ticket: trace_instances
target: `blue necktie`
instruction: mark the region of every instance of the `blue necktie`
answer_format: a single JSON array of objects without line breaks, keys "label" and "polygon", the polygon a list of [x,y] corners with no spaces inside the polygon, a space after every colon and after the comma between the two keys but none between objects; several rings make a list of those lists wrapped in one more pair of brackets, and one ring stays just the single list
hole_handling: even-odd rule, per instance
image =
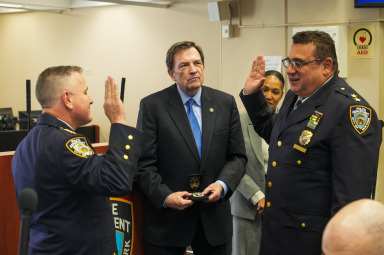
[{"label": "blue necktie", "polygon": [[187,114],[191,127],[195,140],[198,150],[200,158],[201,158],[201,147],[202,143],[201,138],[201,133],[199,124],[197,119],[193,111],[192,106],[194,104],[195,100],[192,98],[190,98],[185,104],[187,107]]}]

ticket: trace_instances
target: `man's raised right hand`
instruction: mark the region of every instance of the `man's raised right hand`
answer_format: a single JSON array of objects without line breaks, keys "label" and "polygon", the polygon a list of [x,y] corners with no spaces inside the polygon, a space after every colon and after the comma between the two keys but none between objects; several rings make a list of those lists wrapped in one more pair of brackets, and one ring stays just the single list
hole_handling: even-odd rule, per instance
[{"label": "man's raised right hand", "polygon": [[126,120],[125,110],[124,106],[120,98],[119,92],[119,88],[114,79],[110,76],[108,76],[108,80],[105,81],[105,101],[103,106],[106,115],[112,124],[117,123],[124,124],[125,126],[125,118]]},{"label": "man's raised right hand", "polygon": [[245,83],[244,92],[249,95],[257,92],[260,91],[264,83],[265,79],[265,60],[263,56],[264,55],[258,55],[256,59],[253,62],[252,68],[250,73]]}]

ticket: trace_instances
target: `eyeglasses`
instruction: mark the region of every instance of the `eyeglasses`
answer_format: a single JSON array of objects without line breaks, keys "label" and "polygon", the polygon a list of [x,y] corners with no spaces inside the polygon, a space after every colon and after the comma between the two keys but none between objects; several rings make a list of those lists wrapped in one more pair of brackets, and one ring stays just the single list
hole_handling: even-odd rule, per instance
[{"label": "eyeglasses", "polygon": [[316,61],[321,61],[327,58],[321,58],[313,60],[314,61],[300,62],[292,61],[288,58],[282,60],[283,66],[286,68],[288,68],[291,63],[293,69],[297,71],[300,70],[301,70],[302,66],[303,66]]}]

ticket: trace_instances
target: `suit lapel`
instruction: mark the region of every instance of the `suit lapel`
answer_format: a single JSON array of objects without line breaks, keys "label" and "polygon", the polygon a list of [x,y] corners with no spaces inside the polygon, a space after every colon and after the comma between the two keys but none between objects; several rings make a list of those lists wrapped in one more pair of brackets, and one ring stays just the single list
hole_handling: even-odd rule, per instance
[{"label": "suit lapel", "polygon": [[301,105],[299,110],[297,109],[291,113],[291,111],[295,102],[296,102],[297,96],[292,93],[287,101],[287,106],[289,107],[284,107],[284,114],[286,114],[282,116],[287,116],[279,132],[279,135],[286,129],[294,124],[299,122],[305,119],[309,119],[309,118],[315,111],[319,107],[326,101],[330,94],[336,87],[340,80],[337,74],[335,74],[330,81],[319,89],[319,90]]},{"label": "suit lapel", "polygon": [[175,84],[171,89],[171,94],[168,100],[169,108],[168,106],[168,111],[172,119],[189,148],[191,152],[200,165],[200,159],[197,147],[191,128],[185,109],[180,96],[178,92]]},{"label": "suit lapel", "polygon": [[262,139],[261,137],[257,135],[251,122],[247,126],[247,128],[248,134],[252,149],[255,155],[260,163],[264,164],[264,160],[262,143]]},{"label": "suit lapel", "polygon": [[314,98],[309,98],[308,100],[303,103],[300,107],[300,109],[297,109],[290,113],[285,122],[282,128],[279,133],[281,134],[284,130],[288,128],[294,124],[303,120],[304,119],[309,118],[315,110],[315,104],[314,100],[310,100]]},{"label": "suit lapel", "polygon": [[[202,162],[200,168],[200,174],[204,168],[205,164],[207,160],[212,140],[213,136],[214,128],[215,128],[216,116],[217,111],[216,107],[213,103],[213,98],[209,95],[207,90],[202,86],[202,97],[201,95],[202,103]],[[211,107],[213,110],[213,112],[210,111]]]}]

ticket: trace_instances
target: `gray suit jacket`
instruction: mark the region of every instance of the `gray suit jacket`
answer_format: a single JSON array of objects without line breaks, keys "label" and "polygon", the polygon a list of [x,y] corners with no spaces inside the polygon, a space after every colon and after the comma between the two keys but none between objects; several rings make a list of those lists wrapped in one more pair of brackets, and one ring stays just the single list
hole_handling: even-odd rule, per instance
[{"label": "gray suit jacket", "polygon": [[255,131],[252,123],[248,116],[247,112],[240,112],[240,120],[245,143],[246,152],[248,159],[246,167],[246,172],[239,185],[230,199],[232,215],[243,218],[253,220],[255,219],[257,213],[257,206],[253,205],[249,200],[256,192],[260,190],[264,193],[265,191],[265,180],[264,161],[262,147],[262,139]]}]

